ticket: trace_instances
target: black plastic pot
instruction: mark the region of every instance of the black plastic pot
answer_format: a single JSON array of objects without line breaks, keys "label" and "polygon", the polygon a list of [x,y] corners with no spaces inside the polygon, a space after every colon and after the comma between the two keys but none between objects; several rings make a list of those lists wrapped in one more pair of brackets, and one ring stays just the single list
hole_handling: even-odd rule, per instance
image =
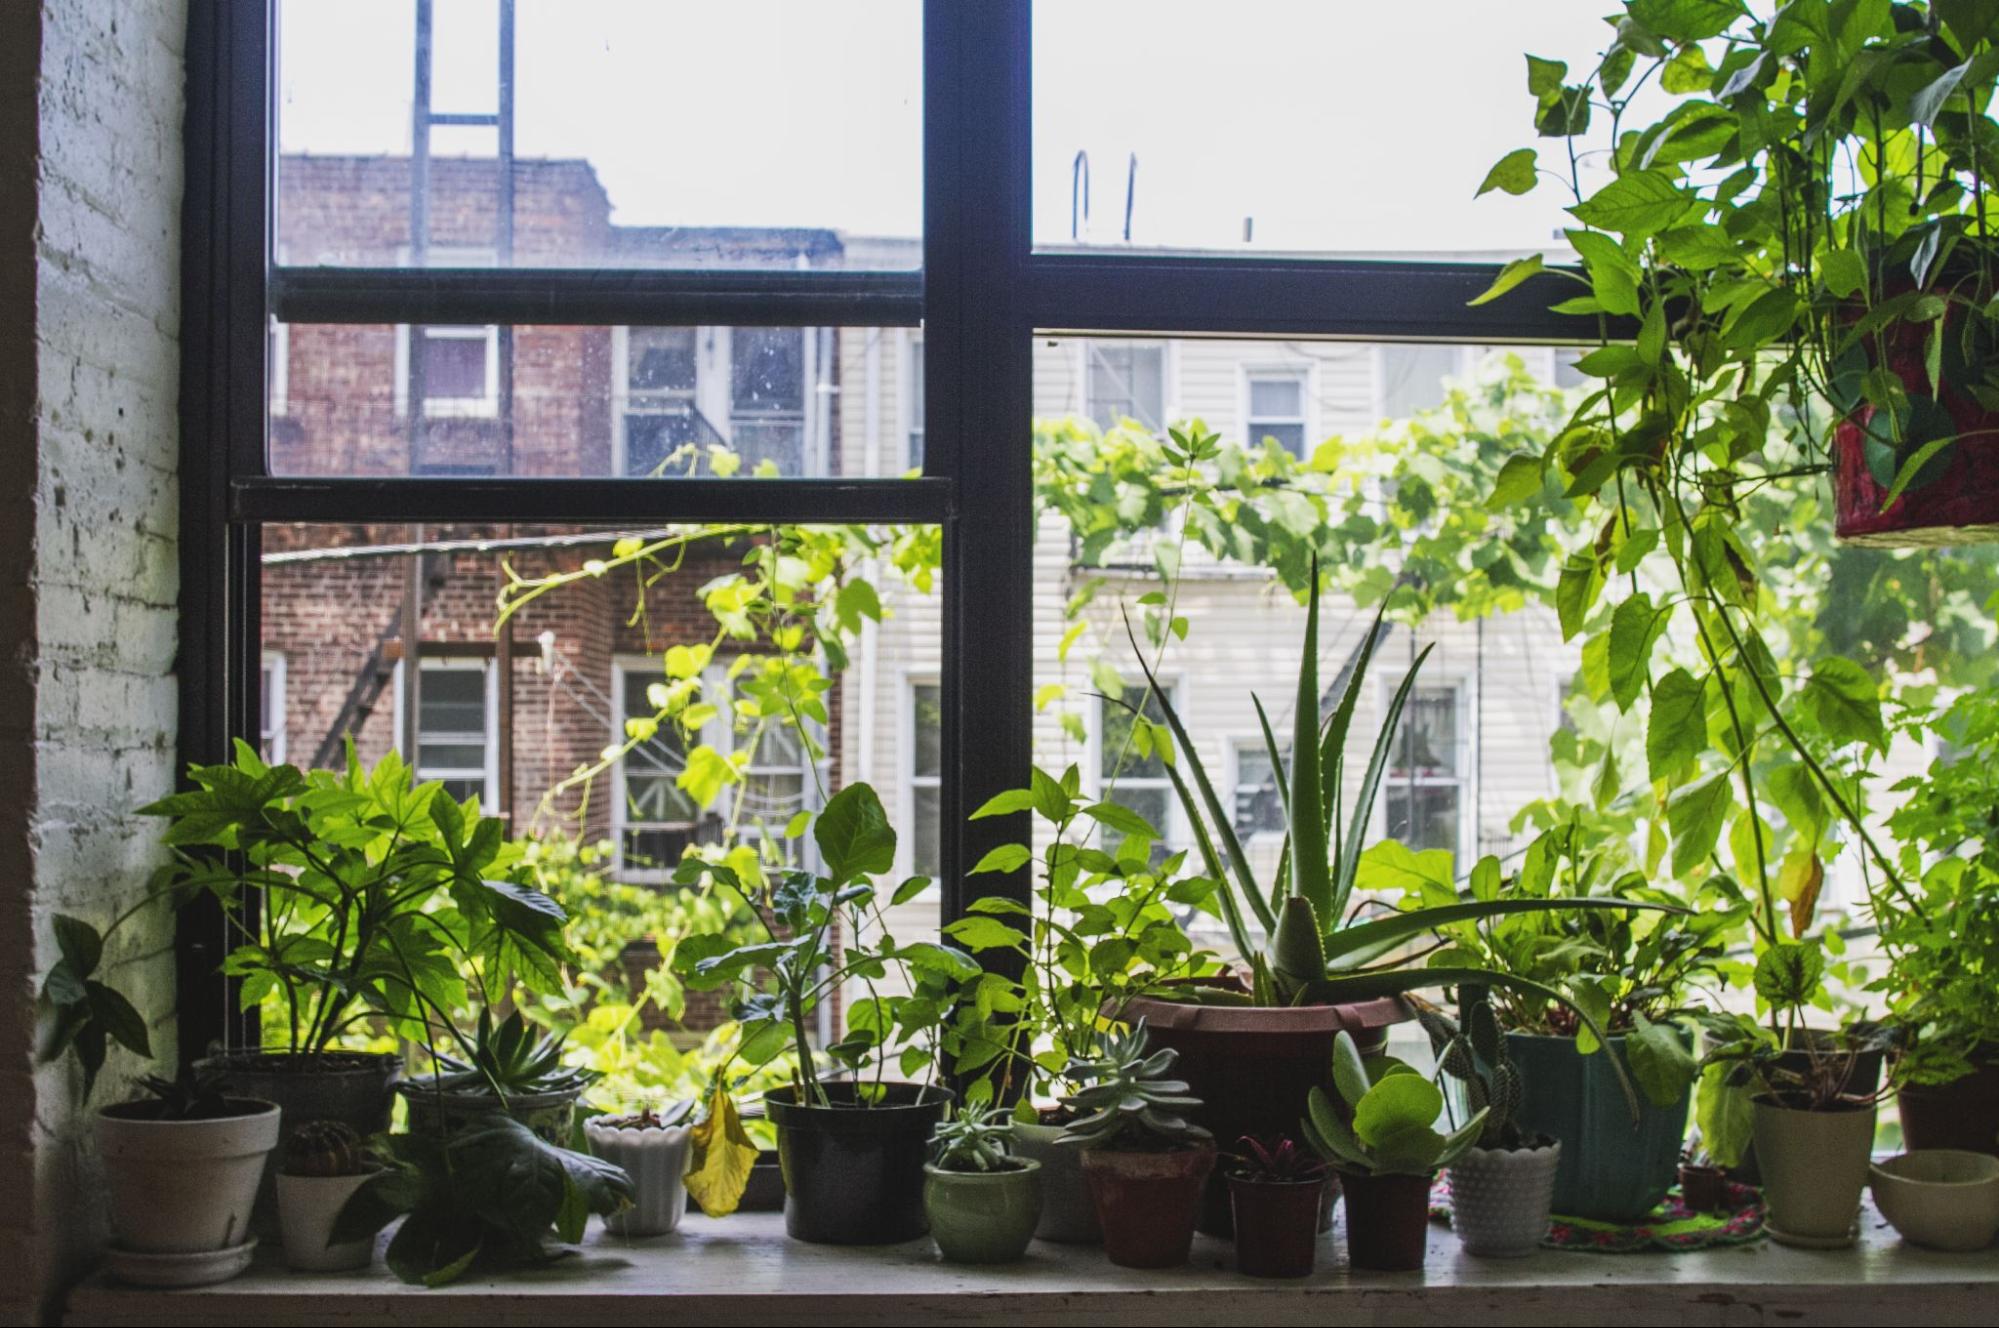
[{"label": "black plastic pot", "polygon": [[945,1090],[911,1084],[885,1084],[885,1101],[862,1106],[853,1084],[824,1084],[831,1106],[800,1105],[790,1087],[765,1094],[766,1115],[775,1126],[786,1192],[784,1209],[788,1235],[812,1243],[866,1245],[894,1243],[921,1237],[928,1229],[923,1200],[927,1143],[932,1127],[941,1120],[951,1095]]},{"label": "black plastic pot", "polygon": [[1238,1271],[1248,1276],[1264,1278],[1296,1278],[1309,1276],[1314,1269],[1327,1188],[1322,1177],[1299,1181],[1257,1180],[1231,1174],[1227,1179],[1231,1197]]},{"label": "black plastic pot", "polygon": [[[734,1212],[779,1212],[785,1207],[785,1188],[778,1156],[773,1150],[759,1150],[752,1166],[750,1176]],[[690,1200],[697,1209],[702,1207],[699,1201],[690,1194]]]},{"label": "black plastic pot", "polygon": [[1897,1091],[1905,1147],[1910,1150],[1950,1149],[1999,1155],[1999,1047],[1985,1046],[1975,1052],[1973,1072],[1946,1083],[1931,1085],[1905,1084]]},{"label": "black plastic pot", "polygon": [[1342,1176],[1349,1260],[1353,1269],[1390,1272],[1418,1270],[1424,1266],[1429,1233],[1429,1198],[1433,1176],[1423,1175],[1347,1173]]}]

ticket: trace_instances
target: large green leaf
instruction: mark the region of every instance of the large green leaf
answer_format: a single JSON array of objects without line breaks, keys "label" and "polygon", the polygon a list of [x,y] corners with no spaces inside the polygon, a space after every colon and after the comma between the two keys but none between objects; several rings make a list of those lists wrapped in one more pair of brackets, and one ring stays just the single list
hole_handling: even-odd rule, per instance
[{"label": "large green leaf", "polygon": [[1801,693],[1800,706],[1804,715],[1835,743],[1861,741],[1885,753],[1887,744],[1877,680],[1858,664],[1841,656],[1827,656],[1814,662],[1812,672]]},{"label": "large green leaf", "polygon": [[1627,1032],[1624,1050],[1633,1077],[1648,1099],[1656,1106],[1664,1108],[1678,1103],[1697,1075],[1696,1062],[1675,1028],[1669,1024],[1654,1023],[1642,1013],[1635,1013],[1632,1028]]},{"label": "large green leaf", "polygon": [[1612,181],[1569,211],[1586,225],[1630,237],[1648,237],[1671,226],[1687,212],[1691,196],[1665,171],[1645,170],[1624,175]]},{"label": "large green leaf", "polygon": [[1655,606],[1646,592],[1637,592],[1620,602],[1614,611],[1610,636],[1608,663],[1611,692],[1620,710],[1628,710],[1643,689],[1649,674],[1654,647],[1670,622],[1671,608],[1669,603]]},{"label": "large green leaf", "polygon": [[1294,704],[1294,731],[1291,747],[1290,834],[1292,891],[1307,901],[1320,919],[1328,921],[1338,916],[1327,825],[1322,808],[1322,750],[1320,744],[1320,699],[1317,664],[1320,602],[1317,557],[1311,563],[1306,625]]},{"label": "large green leaf", "polygon": [[897,840],[878,795],[865,782],[846,786],[830,798],[815,820],[814,834],[828,877],[841,884],[893,870]]},{"label": "large green leaf", "polygon": [[1513,914],[1587,911],[1591,910],[1650,911],[1684,914],[1690,911],[1681,906],[1594,896],[1590,897],[1497,899],[1410,910],[1337,930],[1327,937],[1324,946],[1328,963],[1336,970],[1352,969],[1369,962],[1423,934],[1460,922],[1481,921]]},{"label": "large green leaf", "polygon": [[1735,803],[1727,772],[1722,772],[1681,792],[1667,806],[1667,821],[1672,834],[1672,869],[1675,876],[1685,877],[1708,860],[1713,853],[1728,813]]},{"label": "large green leaf", "polygon": [[[1384,774],[1390,762],[1400,719],[1419,674],[1435,647],[1433,642],[1424,646],[1403,677],[1387,708],[1360,788],[1354,798],[1349,829],[1341,849],[1338,874],[1334,881],[1331,909],[1321,913],[1322,920],[1328,921],[1343,916],[1352,892],[1364,844],[1373,824],[1372,812]],[[1370,654],[1379,636],[1372,636],[1367,647]],[[1361,674],[1356,670],[1356,684]]]},{"label": "large green leaf", "polygon": [[1705,688],[1684,669],[1675,668],[1655,683],[1646,733],[1646,750],[1649,773],[1655,782],[1675,779],[1691,767],[1707,747],[1705,715]]}]

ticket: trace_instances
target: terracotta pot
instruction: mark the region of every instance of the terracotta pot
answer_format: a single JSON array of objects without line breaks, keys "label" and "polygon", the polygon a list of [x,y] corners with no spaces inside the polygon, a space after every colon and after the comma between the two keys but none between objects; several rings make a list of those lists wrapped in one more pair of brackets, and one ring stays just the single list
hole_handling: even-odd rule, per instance
[{"label": "terracotta pot", "polygon": [[1418,1270],[1424,1267],[1428,1237],[1431,1176],[1347,1172],[1342,1174],[1349,1262],[1354,1269],[1390,1272]]},{"label": "terracotta pot", "polygon": [[[1919,423],[1926,414],[1937,430],[1963,436],[1924,466],[1916,481],[1892,503],[1882,507],[1904,457],[1894,448],[1867,435],[1886,433],[1887,422],[1875,423],[1876,408],[1866,404],[1834,430],[1833,473],[1837,536],[1852,543],[1884,547],[1942,546],[1999,540],[1999,417],[1954,388],[1948,377],[1949,355],[1940,394],[1933,398],[1925,356],[1930,324],[1894,326],[1882,336],[1888,365],[1907,389]],[[1944,319],[1945,344],[1954,343],[1963,328],[1963,311],[1953,303]],[[1870,366],[1879,356],[1876,337],[1863,341]]]},{"label": "terracotta pot", "polygon": [[1544,1141],[1538,1147],[1517,1149],[1470,1149],[1449,1167],[1453,1227],[1465,1252],[1478,1257],[1524,1257],[1537,1250],[1548,1229],[1555,1181],[1561,1153],[1560,1142]]},{"label": "terracotta pot", "polygon": [[1292,1181],[1259,1180],[1231,1174],[1226,1179],[1231,1199],[1238,1271],[1249,1276],[1264,1278],[1300,1278],[1314,1271],[1326,1185],[1322,1176]]},{"label": "terracotta pot", "polygon": [[1950,1082],[1933,1085],[1905,1085],[1898,1090],[1898,1103],[1905,1145],[1910,1151],[1944,1149],[1981,1152],[1999,1156],[1999,1058],[1982,1055],[1975,1071]]},{"label": "terracotta pot", "polygon": [[828,1244],[889,1244],[921,1237],[928,1229],[923,1202],[927,1140],[952,1098],[947,1090],[904,1083],[886,1084],[886,1101],[863,1107],[850,1083],[825,1084],[832,1107],[796,1103],[792,1088],[773,1090],[763,1097],[767,1113],[775,1128],[787,1195],[784,1208],[787,1233],[796,1240]]},{"label": "terracotta pot", "polygon": [[1211,1146],[1164,1152],[1130,1152],[1101,1149],[1085,1149],[1082,1164],[1102,1228],[1106,1253],[1112,1263],[1135,1268],[1177,1267],[1187,1262],[1204,1185],[1215,1166],[1216,1151]]},{"label": "terracotta pot", "polygon": [[[1179,1052],[1177,1071],[1204,1105],[1192,1115],[1221,1141],[1244,1137],[1299,1136],[1310,1090],[1325,1083],[1337,1033],[1349,1031],[1365,1055],[1385,1046],[1388,1026],[1413,1017],[1398,997],[1338,1005],[1275,1007],[1205,1005],[1152,998],[1136,998],[1115,1015],[1133,1023],[1143,1018],[1154,1045]],[[1225,1238],[1232,1233],[1228,1187],[1218,1173],[1209,1184],[1201,1216],[1200,1231]]]},{"label": "terracotta pot", "polygon": [[1030,1159],[1016,1159],[1017,1165],[1006,1170],[979,1173],[947,1171],[930,1164],[925,1165],[924,1205],[932,1236],[946,1262],[973,1264],[1010,1263],[1021,1259],[1034,1235],[1041,1209],[1041,1164]]},{"label": "terracotta pot", "polygon": [[1966,1252],[1986,1248],[1999,1233],[1999,1159],[1982,1152],[1938,1149],[1909,1152],[1870,1166],[1870,1188],[1879,1211],[1908,1243],[1947,1251]]},{"label": "terracotta pot", "polygon": [[97,1112],[96,1131],[111,1221],[119,1247],[148,1254],[197,1254],[244,1247],[251,1239],[250,1216],[265,1163],[280,1138],[280,1110],[274,1103],[231,1097],[228,1104],[241,1114],[213,1120],[173,1121],[155,1119],[155,1104],[143,1101],[108,1106]]},{"label": "terracotta pot", "polygon": [[1722,1209],[1727,1203],[1729,1182],[1726,1170],[1718,1166],[1708,1165],[1684,1164],[1678,1169],[1682,1200],[1687,1208],[1695,1212],[1708,1213]]},{"label": "terracotta pot", "polygon": [[1753,1105],[1753,1132],[1768,1214],[1766,1227],[1773,1241],[1808,1248],[1838,1248],[1853,1244],[1862,1193],[1866,1186],[1876,1113],[1873,1103],[1860,1108],[1816,1111],[1785,1107],[1768,1098],[1758,1098]]},{"label": "terracotta pot", "polygon": [[1061,1243],[1100,1244],[1103,1239],[1094,1201],[1083,1173],[1083,1148],[1057,1143],[1065,1126],[1015,1121],[1013,1125],[1014,1149],[1017,1156],[1040,1163],[1041,1210],[1034,1235],[1039,1239]]}]

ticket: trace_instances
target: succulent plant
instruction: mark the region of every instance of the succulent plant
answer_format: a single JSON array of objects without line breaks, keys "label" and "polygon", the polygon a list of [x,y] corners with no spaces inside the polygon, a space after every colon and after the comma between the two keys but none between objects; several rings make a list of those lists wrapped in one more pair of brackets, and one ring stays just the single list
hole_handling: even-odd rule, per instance
[{"label": "succulent plant", "polygon": [[1170,1047],[1148,1052],[1149,1035],[1142,1020],[1124,1033],[1105,1034],[1096,1055],[1071,1059],[1066,1077],[1084,1087],[1060,1100],[1076,1117],[1057,1142],[1128,1151],[1162,1151],[1199,1146],[1213,1139],[1209,1131],[1188,1119],[1185,1113],[1202,1102],[1189,1094],[1186,1081],[1168,1078],[1179,1056]]},{"label": "succulent plant", "polygon": [[1528,1145],[1516,1119],[1523,1097],[1523,1079],[1517,1066],[1511,1061],[1503,1034],[1486,990],[1468,985],[1460,990],[1460,1019],[1455,1022],[1438,1010],[1420,1010],[1418,1018],[1430,1038],[1440,1072],[1462,1083],[1469,1112],[1486,1112],[1478,1146],[1490,1149],[1516,1150]]},{"label": "succulent plant", "polygon": [[634,1113],[619,1115],[605,1115],[596,1118],[595,1123],[601,1127],[622,1130],[660,1130],[672,1128],[685,1122],[693,1115],[696,1104],[692,1099],[683,1099],[655,1108],[647,1106]]},{"label": "succulent plant", "polygon": [[496,1025],[488,1008],[481,1012],[470,1062],[441,1053],[437,1055],[438,1069],[434,1085],[439,1091],[470,1095],[534,1095],[582,1089],[598,1077],[595,1071],[568,1066],[561,1059],[565,1039],[532,1029],[518,1009]]},{"label": "succulent plant", "polygon": [[1343,1030],[1336,1036],[1332,1080],[1349,1113],[1337,1114],[1324,1090],[1314,1086],[1309,1096],[1304,1132],[1313,1150],[1338,1169],[1369,1174],[1429,1175],[1448,1165],[1478,1141],[1488,1113],[1483,1108],[1447,1137],[1433,1128],[1444,1108],[1442,1091],[1408,1065],[1384,1057],[1378,1074],[1371,1074],[1350,1033]]},{"label": "succulent plant", "polygon": [[191,1063],[183,1065],[177,1077],[145,1076],[139,1084],[154,1101],[156,1109],[155,1120],[190,1121],[223,1119],[244,1114],[240,1106],[232,1104],[224,1089],[225,1071],[218,1067],[199,1068]]},{"label": "succulent plant", "polygon": [[1305,1182],[1324,1178],[1328,1165],[1289,1136],[1277,1136],[1268,1142],[1246,1134],[1238,1140],[1239,1153],[1235,1156],[1231,1174],[1247,1180],[1281,1183]]},{"label": "succulent plant", "polygon": [[1010,1152],[1013,1135],[1010,1110],[996,1105],[985,1108],[966,1108],[952,1119],[940,1122],[933,1127],[930,1143],[931,1161],[938,1169],[946,1171],[987,1173],[1015,1169],[1017,1165]]},{"label": "succulent plant", "polygon": [[342,1122],[330,1120],[305,1121],[286,1141],[283,1168],[284,1174],[302,1177],[340,1177],[366,1174],[373,1169],[364,1142],[356,1130]]}]

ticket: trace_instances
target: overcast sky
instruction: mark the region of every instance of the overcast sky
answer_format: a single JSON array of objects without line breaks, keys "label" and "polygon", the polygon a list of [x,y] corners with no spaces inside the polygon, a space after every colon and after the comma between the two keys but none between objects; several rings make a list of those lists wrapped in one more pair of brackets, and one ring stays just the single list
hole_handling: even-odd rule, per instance
[{"label": "overcast sky", "polygon": [[[1568,60],[1579,75],[1607,37],[1598,0],[1042,0],[1035,17],[1035,226],[1039,243],[1069,242],[1073,157],[1087,150],[1093,179],[1087,242],[1121,243],[1129,155],[1138,154],[1132,243],[1242,250],[1246,216],[1258,250],[1538,249],[1563,224],[1561,191],[1550,180],[1526,199],[1471,195],[1491,162],[1533,141],[1522,52]],[[591,160],[622,224],[817,225],[860,234],[917,235],[921,216],[920,4],[909,0],[518,0],[517,152]],[[410,149],[413,0],[282,0],[280,134],[284,152],[405,153]],[[493,110],[497,0],[437,0],[436,110]],[[491,130],[442,129],[433,151],[490,155]]]}]

